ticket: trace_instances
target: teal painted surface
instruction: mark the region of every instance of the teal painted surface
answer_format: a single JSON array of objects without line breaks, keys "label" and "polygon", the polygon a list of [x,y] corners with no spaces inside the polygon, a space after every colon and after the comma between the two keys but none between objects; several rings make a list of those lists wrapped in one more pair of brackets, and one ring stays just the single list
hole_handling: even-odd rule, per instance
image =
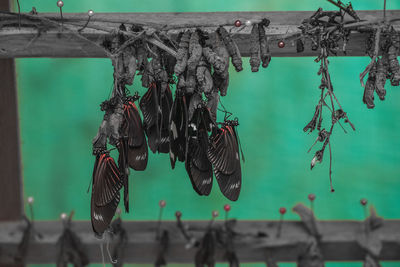
[{"label": "teal painted surface", "polygon": [[[334,194],[329,193],[328,167],[329,163],[327,154],[323,163],[310,172],[309,167],[313,154],[306,153],[316,136],[303,133],[302,129],[312,117],[319,92],[318,64],[313,62],[313,58],[273,58],[269,68],[252,74],[246,58],[245,71],[236,74],[232,67],[228,95],[222,99],[224,105],[240,119],[239,132],[246,159],[243,165],[243,183],[242,192],[238,202],[232,204],[231,216],[241,219],[279,219],[278,210],[280,206],[292,207],[299,202],[306,202],[308,193],[314,193],[318,196],[314,207],[318,218],[330,220],[349,219],[362,219],[364,215],[358,199],[365,197],[376,206],[378,213],[388,219],[400,218],[399,200],[400,194],[400,104],[400,89],[387,85],[387,98],[383,103],[376,99],[376,109],[368,110],[362,102],[363,91],[359,83],[359,74],[369,62],[368,58],[342,58],[331,58],[330,70],[336,94],[358,131],[345,134],[337,127],[332,138]],[[112,63],[106,59],[17,59],[17,69],[24,183],[24,196],[35,196],[35,217],[42,220],[57,220],[61,212],[76,211],[75,219],[88,220],[90,195],[86,193],[94,161],[91,151],[91,141],[97,130],[103,115],[98,105],[110,95],[112,81]],[[143,172],[131,172],[130,183],[132,210],[130,214],[123,214],[123,219],[136,220],[156,220],[158,213],[158,200],[166,199],[165,219],[173,219],[175,210],[181,210],[185,219],[207,219],[214,208],[222,211],[222,207],[226,202],[215,183],[210,197],[199,197],[194,193],[182,163],[173,172],[170,167],[168,155],[151,154],[147,170]],[[64,12],[85,12],[89,9],[99,12],[160,12],[316,10],[319,6],[332,9],[325,1],[298,0],[198,1],[169,0],[137,1],[91,1],[65,0]],[[56,1],[40,0],[21,1],[23,11],[29,11],[34,5],[39,12],[57,12]],[[366,1],[352,1],[356,9],[381,9],[383,1],[370,0]],[[388,9],[400,9],[400,2],[388,0]],[[144,93],[145,89],[137,81],[130,89]],[[361,266],[361,263],[327,264],[327,266]],[[289,211],[286,219],[297,219],[296,215]],[[384,266],[400,266],[400,263],[385,263]]]}]

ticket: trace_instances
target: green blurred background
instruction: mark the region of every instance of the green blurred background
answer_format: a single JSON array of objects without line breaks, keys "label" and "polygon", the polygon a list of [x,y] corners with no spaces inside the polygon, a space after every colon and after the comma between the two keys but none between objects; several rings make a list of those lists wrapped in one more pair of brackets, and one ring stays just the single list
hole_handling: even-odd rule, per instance
[{"label": "green blurred background", "polygon": [[[270,66],[253,74],[246,58],[243,72],[237,73],[231,68],[228,95],[222,99],[224,105],[240,119],[239,133],[246,159],[243,165],[243,184],[239,201],[232,204],[231,216],[240,219],[279,219],[278,209],[282,206],[290,208],[299,202],[307,202],[307,195],[314,192],[317,196],[315,208],[317,218],[327,220],[358,220],[365,217],[358,201],[365,196],[376,207],[379,214],[388,219],[400,218],[399,200],[400,194],[400,104],[400,90],[387,84],[387,99],[383,102],[376,100],[375,110],[368,110],[362,102],[363,91],[359,83],[359,74],[370,61],[367,57],[331,58],[330,70],[337,96],[345,110],[356,127],[357,131],[346,134],[338,127],[332,136],[334,193],[329,192],[328,168],[329,163],[327,154],[323,163],[310,171],[310,161],[314,155],[306,153],[316,136],[305,134],[302,129],[312,117],[319,93],[318,64],[313,62],[313,58],[273,58]],[[35,217],[40,220],[58,220],[60,213],[75,210],[75,220],[90,220],[90,194],[86,193],[94,162],[91,152],[91,140],[96,133],[103,116],[98,105],[109,96],[113,79],[111,62],[107,59],[45,59],[17,59],[18,92],[23,163],[24,197],[35,196]],[[193,190],[182,163],[172,172],[167,154],[150,154],[147,170],[143,172],[132,172],[130,186],[132,208],[130,214],[123,214],[124,220],[157,220],[159,199],[167,200],[164,219],[174,219],[175,210],[181,210],[185,219],[209,219],[212,210],[222,210],[223,205],[228,202],[221,194],[216,183],[210,197],[199,197]],[[99,12],[179,12],[315,10],[319,7],[333,9],[330,4],[322,0],[232,0],[228,1],[216,0],[190,1],[174,0],[132,1],[65,0],[63,12],[85,12],[89,9]],[[26,0],[21,2],[22,11],[27,12],[34,6],[41,12],[58,12],[55,0]],[[384,0],[354,0],[353,5],[356,10],[381,9]],[[400,1],[388,0],[388,9],[400,9]],[[361,266],[361,263],[331,263],[326,266]],[[145,93],[137,80],[130,89]],[[289,211],[286,219],[297,219],[296,215]],[[383,266],[400,266],[400,263],[384,263]],[[281,266],[295,266],[292,264],[281,264]]]}]

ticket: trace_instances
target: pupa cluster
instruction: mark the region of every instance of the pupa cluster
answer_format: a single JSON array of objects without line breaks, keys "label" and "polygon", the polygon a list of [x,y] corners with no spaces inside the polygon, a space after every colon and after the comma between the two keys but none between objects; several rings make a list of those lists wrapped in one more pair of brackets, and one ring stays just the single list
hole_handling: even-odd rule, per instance
[{"label": "pupa cluster", "polygon": [[[114,71],[114,83],[111,97],[100,105],[105,116],[93,141],[93,153],[96,158],[94,166],[92,182],[91,219],[94,232],[100,236],[107,229],[120,202],[120,191],[123,187],[124,209],[129,212],[129,198],[128,185],[130,169],[141,171],[146,169],[149,152],[169,154],[172,170],[178,162],[183,162],[194,190],[200,195],[209,195],[212,188],[214,175],[223,195],[231,201],[237,201],[242,186],[241,159],[244,161],[237,130],[238,119],[229,120],[230,113],[224,109],[225,116],[222,122],[217,122],[217,113],[220,97],[227,94],[229,82],[229,65],[231,61],[236,71],[243,70],[240,52],[230,33],[222,26],[210,33],[197,29],[183,31],[174,39],[163,32],[151,31],[135,25],[128,29],[124,24],[119,29],[105,39],[103,46],[110,52]],[[253,47],[250,62],[254,72],[262,62],[263,67],[267,67],[271,58],[264,29],[269,25],[269,20],[264,20],[253,26],[252,37],[258,39],[258,47]],[[132,85],[135,75],[141,75],[141,85],[148,89],[141,98],[137,93],[132,96],[126,86]],[[119,151],[117,163],[110,155],[109,144]],[[172,85],[177,85],[173,95]]]}]

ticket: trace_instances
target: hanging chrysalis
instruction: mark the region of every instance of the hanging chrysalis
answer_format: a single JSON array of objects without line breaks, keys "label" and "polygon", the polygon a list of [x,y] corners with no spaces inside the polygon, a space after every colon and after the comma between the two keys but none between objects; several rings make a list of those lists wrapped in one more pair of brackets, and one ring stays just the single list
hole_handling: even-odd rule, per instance
[{"label": "hanging chrysalis", "polygon": [[221,96],[225,96],[227,93],[227,91],[229,83],[229,55],[228,51],[223,42],[220,35],[219,34],[215,34],[215,41],[213,45],[213,50],[224,63],[223,66],[221,63],[221,68],[219,69],[215,69],[213,76],[214,86],[217,91],[219,91]]},{"label": "hanging chrysalis", "polygon": [[185,70],[187,65],[188,55],[189,55],[188,50],[189,46],[189,42],[191,35],[190,31],[185,31],[181,37],[179,44],[179,47],[177,53],[177,62],[174,69],[175,74],[179,77]]},{"label": "hanging chrysalis", "polygon": [[259,34],[260,52],[261,59],[263,68],[267,68],[271,60],[271,56],[269,48],[268,40],[265,33],[265,28],[269,26],[270,22],[269,20],[264,18],[258,25]]},{"label": "hanging chrysalis", "polygon": [[243,70],[242,63],[241,55],[236,43],[233,40],[231,36],[226,30],[225,28],[221,26],[217,29],[217,33],[220,35],[223,42],[228,52],[231,57],[232,63],[234,66],[236,71],[238,72]]},{"label": "hanging chrysalis", "polygon": [[186,84],[186,93],[190,93],[189,94],[193,93],[196,87],[196,69],[199,63],[200,59],[202,55],[202,48],[199,42],[199,35],[197,31],[196,31],[191,34],[191,35],[189,43],[189,57],[187,63]]},{"label": "hanging chrysalis", "polygon": [[381,100],[385,99],[386,92],[385,87],[386,81],[387,79],[386,74],[388,71],[388,61],[386,56],[381,56],[383,57],[378,58],[377,63],[375,85],[375,89],[377,94]]},{"label": "hanging chrysalis", "polygon": [[376,64],[375,62],[369,73],[367,81],[365,85],[363,98],[363,102],[367,105],[367,108],[371,109],[375,107],[374,102],[374,96],[376,81]]},{"label": "hanging chrysalis", "polygon": [[391,45],[388,50],[389,69],[391,73],[390,81],[393,86],[398,86],[400,82],[400,67],[399,62],[397,58],[398,57],[397,48],[393,45]]},{"label": "hanging chrysalis", "polygon": [[260,59],[260,40],[259,33],[258,24],[254,24],[251,31],[251,37],[250,35],[251,44],[250,53],[251,53],[249,61],[251,67],[251,71],[254,72],[258,72],[261,60]]}]

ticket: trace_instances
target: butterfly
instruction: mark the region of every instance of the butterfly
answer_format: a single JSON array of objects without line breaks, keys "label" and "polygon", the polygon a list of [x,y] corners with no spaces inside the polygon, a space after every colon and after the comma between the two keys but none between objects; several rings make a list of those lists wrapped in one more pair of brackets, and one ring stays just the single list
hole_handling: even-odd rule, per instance
[{"label": "butterfly", "polygon": [[123,185],[123,181],[119,170],[113,158],[110,156],[108,151],[101,151],[96,156],[93,173],[91,200],[91,220],[93,231],[100,237],[109,226],[114,215],[120,200],[120,194],[119,192]]}]

